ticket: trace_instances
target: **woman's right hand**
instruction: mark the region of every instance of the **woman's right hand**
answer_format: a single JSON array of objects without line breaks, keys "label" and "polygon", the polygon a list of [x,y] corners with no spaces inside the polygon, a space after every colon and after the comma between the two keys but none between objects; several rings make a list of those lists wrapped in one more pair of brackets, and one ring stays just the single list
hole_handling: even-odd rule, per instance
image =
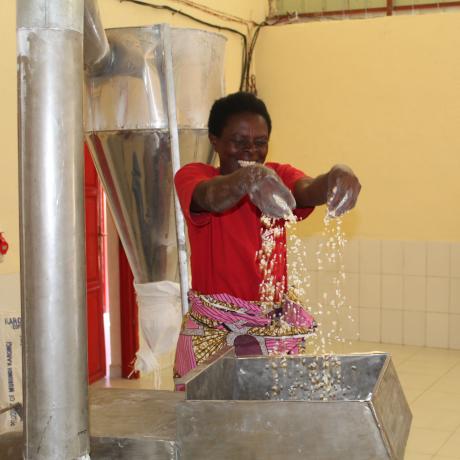
[{"label": "woman's right hand", "polygon": [[259,164],[255,164],[243,168],[238,171],[240,173],[242,184],[245,188],[250,200],[264,215],[275,218],[284,218],[289,216],[296,205],[295,200],[290,190],[284,184],[276,173],[271,169]]}]

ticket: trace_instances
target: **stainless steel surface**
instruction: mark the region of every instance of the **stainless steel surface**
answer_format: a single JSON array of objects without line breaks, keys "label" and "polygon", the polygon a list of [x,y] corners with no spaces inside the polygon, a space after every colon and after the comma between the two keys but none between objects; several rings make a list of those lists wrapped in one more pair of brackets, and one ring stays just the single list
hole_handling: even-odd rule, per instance
[{"label": "stainless steel surface", "polygon": [[[178,279],[177,259],[172,187],[172,169],[168,131],[151,130],[153,131],[126,131],[93,133],[87,137],[98,172],[102,180],[120,236],[135,278],[138,283]],[[181,151],[186,152],[184,160],[204,161],[209,155],[209,146],[206,130],[181,130],[179,137]]]},{"label": "stainless steel surface", "polygon": [[[411,421],[411,415],[389,355],[385,353],[358,354],[340,356],[341,377],[336,381],[337,387],[328,400],[321,400],[321,393],[312,382],[310,371],[313,363],[320,368],[325,362],[320,358],[301,356],[236,358],[228,351],[210,364],[205,365],[186,376],[186,400],[177,406],[177,440],[180,459],[247,459],[260,458],[283,459],[313,458],[319,460],[403,460]],[[282,391],[272,392],[275,384]],[[274,372],[279,380],[275,381]]]},{"label": "stainless steel surface", "polygon": [[[91,460],[177,460],[176,437],[176,414],[175,409],[178,403],[184,399],[184,394],[177,392],[142,390],[90,388]],[[5,460],[21,460],[22,433],[17,433],[0,434],[0,459]]]},{"label": "stainless steel surface", "polygon": [[[113,436],[109,434],[107,437],[91,437],[91,460],[177,460],[177,450],[175,441],[167,441],[152,439],[146,437],[142,439],[138,438],[125,438]],[[0,434],[0,456],[1,460],[22,460],[22,432],[9,432]],[[142,412],[138,416],[143,417]]]},{"label": "stainless steel surface", "polygon": [[54,28],[62,30],[71,30],[82,33],[83,31],[83,0],[16,0],[17,15],[16,24],[17,29],[35,28],[40,29],[50,29]]},{"label": "stainless steel surface", "polygon": [[90,415],[91,437],[98,437],[143,438],[148,438],[166,441],[175,441],[176,425],[175,408],[178,402],[183,401],[185,397],[183,392],[129,389],[105,388],[90,388]]},{"label": "stainless steel surface", "polygon": [[[235,358],[231,350],[222,353],[215,361],[194,370],[186,377],[187,393],[144,390],[110,389],[91,389],[91,446],[93,459],[220,460],[286,459],[345,460],[403,460],[411,416],[389,355],[384,352],[341,356],[342,378],[340,382],[346,391],[338,392],[336,399],[323,400],[315,399],[315,393],[302,370],[319,361],[306,357],[275,357]],[[300,378],[307,382],[306,389],[293,394],[281,393],[274,398],[266,394],[273,382],[273,368],[285,374],[282,384],[291,384]],[[18,444],[18,434],[7,442],[0,436],[0,449],[3,445],[10,456],[14,453],[14,438]],[[15,460],[19,457],[8,456],[7,460]],[[281,365],[284,359],[288,361],[286,366]]]},{"label": "stainless steel surface", "polygon": [[[111,48],[113,63],[103,75],[87,79],[87,106],[85,127],[87,132],[142,129],[168,129],[168,121],[166,85],[164,75],[164,50],[162,44],[160,24],[148,27],[110,29],[106,31],[109,44]],[[178,29],[172,28],[171,34],[174,74],[174,83],[177,105],[177,116],[179,128],[206,129],[209,111],[214,100],[223,95],[223,71],[225,38],[217,34],[194,29]]]},{"label": "stainless steel surface", "polygon": [[[163,25],[162,33],[164,52],[166,89],[167,95],[168,122],[170,137],[172,166],[173,178],[180,168],[180,152],[175,93],[174,80],[173,57],[172,52],[171,31],[169,25]],[[176,235],[178,255],[181,295],[182,314],[188,313],[188,297],[189,283],[185,225],[184,215],[181,210],[180,203],[174,187],[172,187],[173,191],[175,215],[176,221]]]},{"label": "stainless steel surface", "polygon": [[403,459],[406,444],[409,434],[412,416],[406,400],[402,391],[394,391],[394,389],[400,387],[399,381],[393,363],[389,360],[386,364],[386,369],[381,374],[372,401],[381,424],[381,428],[388,446],[391,451],[394,458]]},{"label": "stainless steel surface", "polygon": [[[278,374],[279,384],[283,387],[276,398],[282,400],[305,400],[314,401],[321,400],[322,390],[314,386],[309,374],[311,364],[316,363],[319,370],[323,367],[323,359],[310,356],[286,356],[284,367],[280,362],[280,358],[274,358],[252,357],[235,359],[233,351],[230,351],[211,365],[205,366],[197,371],[195,375],[186,376],[186,391],[188,400],[222,400],[226,399],[241,400],[268,400],[267,393],[271,394],[273,384],[272,370]],[[387,354],[368,354],[364,355],[349,355],[339,356],[341,364],[341,377],[339,389],[330,393],[334,398],[344,400],[368,400],[373,391],[383,366],[387,359]],[[301,383],[303,388],[291,388],[293,381]]]},{"label": "stainless steel surface", "polygon": [[[169,123],[177,119],[180,157],[182,165],[191,161],[209,162],[212,157],[206,130],[208,114],[213,101],[223,95],[223,62],[225,39],[219,35],[198,30],[184,29],[171,29],[172,69],[169,68],[169,87],[166,78],[165,48],[162,38],[163,25],[148,27],[107,30],[107,34],[112,56],[112,64],[100,75],[87,78],[87,95],[86,128],[88,143],[107,194],[114,219],[137,283],[145,283],[164,280],[178,281],[176,236],[174,221],[171,143]],[[177,221],[183,269],[185,273],[183,222],[180,215]],[[188,288],[186,276],[183,276],[183,292]],[[168,86],[170,100],[174,95],[176,102],[168,102]],[[177,155],[177,143],[174,139],[175,149]],[[172,105],[177,113],[174,117]]]},{"label": "stainless steel surface", "polygon": [[153,440],[148,438],[142,439],[119,438],[111,437],[105,438],[91,438],[91,459],[96,460],[177,460],[176,445],[174,441],[169,441]]},{"label": "stainless steel surface", "polygon": [[92,389],[90,395],[91,457],[95,459],[112,459],[141,460],[147,459],[164,460],[176,460],[176,414],[175,410],[178,403],[184,399],[183,393],[163,391],[114,389]]},{"label": "stainless steel surface", "polygon": [[29,459],[64,459],[85,457],[89,450],[87,402],[85,254],[83,186],[83,141],[82,108],[83,0],[65,1],[60,0],[44,1],[21,0],[17,2],[18,21],[17,40],[18,52],[18,72],[20,181],[21,289],[23,333],[23,370],[25,418],[24,458]]},{"label": "stainless steel surface", "polygon": [[178,450],[180,460],[236,460],[268,459],[277,460],[293,460],[304,459],[327,460],[390,460],[383,443],[371,411],[367,405],[355,405],[342,401],[333,403],[290,401],[229,401],[225,402],[209,401],[191,401],[178,406]]},{"label": "stainless steel surface", "polygon": [[103,73],[112,63],[112,55],[108,41],[101,20],[98,5],[96,0],[84,0],[84,63],[85,69],[88,75],[97,75]]}]

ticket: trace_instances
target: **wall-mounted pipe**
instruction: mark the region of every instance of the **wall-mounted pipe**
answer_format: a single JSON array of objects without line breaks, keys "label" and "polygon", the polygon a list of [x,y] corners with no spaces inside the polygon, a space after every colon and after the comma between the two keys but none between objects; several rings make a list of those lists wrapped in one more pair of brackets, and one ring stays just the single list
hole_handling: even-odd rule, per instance
[{"label": "wall-mounted pipe", "polygon": [[96,75],[102,73],[111,65],[112,55],[105,31],[101,20],[98,5],[95,0],[84,0],[84,64],[85,70],[88,75]]},{"label": "wall-mounted pipe", "polygon": [[53,460],[89,458],[87,367],[85,248],[84,207],[84,169],[82,116],[83,46],[83,0],[17,0],[17,45],[18,67],[19,132],[20,235],[21,243],[21,292],[23,335],[24,446],[24,458]]},{"label": "wall-mounted pipe", "polygon": [[96,0],[84,0],[84,65],[86,76],[90,77],[121,75],[144,78],[145,64],[145,57],[142,53],[142,50],[129,41],[109,41],[101,20],[98,5]]},{"label": "wall-mounted pipe", "polygon": [[327,11],[296,13],[295,19],[291,14],[283,14],[270,16],[269,20],[276,21],[276,24],[283,24],[296,23],[308,20],[314,20],[328,18],[358,17],[364,15],[385,15],[390,16],[398,13],[407,12],[416,12],[418,11],[448,9],[460,7],[460,1],[456,1],[439,3],[427,3],[399,5],[395,5],[394,0],[386,0],[385,6],[354,9],[330,10]]}]

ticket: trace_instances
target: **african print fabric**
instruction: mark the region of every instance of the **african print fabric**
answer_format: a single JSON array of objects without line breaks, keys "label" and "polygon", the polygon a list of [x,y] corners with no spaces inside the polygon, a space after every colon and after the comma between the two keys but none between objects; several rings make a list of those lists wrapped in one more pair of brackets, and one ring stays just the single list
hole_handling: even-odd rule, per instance
[{"label": "african print fabric", "polygon": [[190,290],[188,295],[190,308],[188,313],[184,317],[176,351],[175,367],[174,371],[176,378],[182,377],[198,365],[207,361],[214,355],[225,347],[235,347],[236,356],[257,355],[267,355],[276,353],[297,354],[303,349],[305,338],[315,330],[316,324],[312,316],[298,303],[290,299],[286,298],[283,303],[266,313],[266,306],[258,302],[251,302],[227,294],[205,295]]}]

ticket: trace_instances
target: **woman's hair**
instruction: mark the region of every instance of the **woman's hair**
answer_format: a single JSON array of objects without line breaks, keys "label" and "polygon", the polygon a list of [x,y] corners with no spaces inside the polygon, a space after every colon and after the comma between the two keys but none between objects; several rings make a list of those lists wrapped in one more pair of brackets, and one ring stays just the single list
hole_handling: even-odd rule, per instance
[{"label": "woman's hair", "polygon": [[210,134],[220,137],[229,118],[234,115],[244,113],[250,113],[257,114],[263,117],[267,124],[269,135],[271,131],[271,119],[264,102],[251,93],[245,92],[237,92],[219,99],[215,101],[211,109],[208,122],[208,130]]}]

